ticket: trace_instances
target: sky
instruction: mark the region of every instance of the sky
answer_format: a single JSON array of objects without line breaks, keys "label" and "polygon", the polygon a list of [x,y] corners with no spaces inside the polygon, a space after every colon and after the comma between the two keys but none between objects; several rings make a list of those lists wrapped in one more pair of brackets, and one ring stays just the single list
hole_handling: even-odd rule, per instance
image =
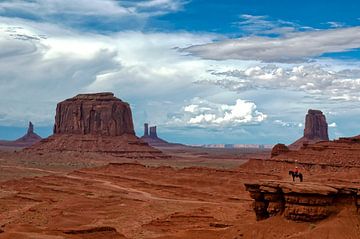
[{"label": "sky", "polygon": [[307,109],[321,109],[328,121],[330,138],[359,135],[360,97],[360,2],[356,0],[309,1],[265,0],[128,0],[124,1],[114,0],[2,0],[0,4],[0,139],[15,139],[23,134],[29,121],[35,123],[35,130],[44,138],[52,133],[56,103],[81,93],[110,91],[131,105],[136,133],[141,137],[144,121],[158,126],[158,135],[169,141],[190,144],[260,144],[291,143],[302,136]]}]

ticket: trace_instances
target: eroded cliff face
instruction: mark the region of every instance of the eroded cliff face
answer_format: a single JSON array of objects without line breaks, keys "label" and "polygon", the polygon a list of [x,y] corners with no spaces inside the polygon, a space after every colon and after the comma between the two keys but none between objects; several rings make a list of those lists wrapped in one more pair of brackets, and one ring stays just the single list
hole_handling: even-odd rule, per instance
[{"label": "eroded cliff face", "polygon": [[277,215],[282,215],[289,220],[300,221],[307,221],[309,222],[321,220],[339,212],[345,207],[360,207],[360,189],[352,186],[336,185],[331,185],[315,183],[297,183],[277,181],[263,181],[265,182],[253,183],[245,183],[246,190],[250,193],[251,198],[254,199],[253,208],[256,214],[257,220],[262,220]]},{"label": "eroded cliff face", "polygon": [[126,103],[115,97],[114,97],[113,93],[99,93],[95,94],[81,94],[57,104],[54,129],[54,134],[79,134],[83,135],[90,134],[108,136],[120,136],[124,134],[130,134],[135,135],[130,106]]}]

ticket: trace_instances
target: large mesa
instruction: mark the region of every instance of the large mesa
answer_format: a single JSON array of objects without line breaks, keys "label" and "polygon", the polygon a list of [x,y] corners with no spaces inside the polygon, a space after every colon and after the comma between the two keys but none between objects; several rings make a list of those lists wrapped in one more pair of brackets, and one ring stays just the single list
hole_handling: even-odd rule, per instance
[{"label": "large mesa", "polygon": [[54,134],[80,134],[84,135],[89,134],[108,136],[120,136],[124,134],[130,134],[135,135],[132,118],[131,110],[129,104],[115,97],[113,93],[99,93],[95,94],[80,94],[74,97],[58,103],[56,111],[54,131]]},{"label": "large mesa", "polygon": [[138,139],[135,135],[130,105],[115,97],[113,93],[104,92],[106,93],[84,94],[80,94],[57,104],[54,129],[54,134],[46,139],[28,149],[28,151],[43,152],[59,152],[67,151],[107,153],[121,155],[130,158],[152,157],[156,156],[163,157],[164,155],[158,150],[151,147],[146,143]]}]

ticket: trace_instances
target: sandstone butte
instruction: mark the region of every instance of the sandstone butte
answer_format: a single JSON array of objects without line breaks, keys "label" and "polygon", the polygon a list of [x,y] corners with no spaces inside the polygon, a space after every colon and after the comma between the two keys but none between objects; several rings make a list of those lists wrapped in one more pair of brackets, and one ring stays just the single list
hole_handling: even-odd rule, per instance
[{"label": "sandstone butte", "polygon": [[184,145],[173,143],[168,142],[165,140],[159,137],[158,138],[157,130],[157,126],[151,126],[150,128],[148,123],[145,123],[144,126],[144,133],[141,139],[143,141],[154,147],[160,147],[158,148],[167,147],[180,146],[184,146]]},{"label": "sandstone butte", "polygon": [[131,108],[128,103],[122,101],[115,97],[113,93],[105,92],[104,93],[84,94],[80,94],[72,98],[63,101],[57,104],[54,129],[53,135],[39,142],[26,150],[28,152],[38,152],[38,153],[71,151],[74,152],[90,152],[114,154],[131,158],[152,157],[165,157],[160,151],[151,147],[146,143],[140,140],[136,137],[133,124]]},{"label": "sandstone butte", "polygon": [[305,119],[305,124],[304,133],[303,137],[302,137],[293,143],[288,146],[291,149],[296,150],[300,148],[305,144],[313,144],[320,141],[329,141],[328,130],[328,126],[325,115],[319,110],[317,110],[309,109]]},{"label": "sandstone butte", "polygon": [[32,122],[29,122],[27,133],[21,137],[13,141],[0,141],[0,146],[15,147],[28,147],[40,141],[42,138],[34,132],[34,126]]}]

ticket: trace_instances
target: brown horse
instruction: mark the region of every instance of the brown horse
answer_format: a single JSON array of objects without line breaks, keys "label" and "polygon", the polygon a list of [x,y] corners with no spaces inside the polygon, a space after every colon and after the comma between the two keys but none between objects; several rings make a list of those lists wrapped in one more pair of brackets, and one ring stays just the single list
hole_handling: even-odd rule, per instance
[{"label": "brown horse", "polygon": [[300,173],[295,173],[295,172],[290,170],[289,173],[289,175],[291,175],[293,179],[294,183],[295,182],[295,178],[298,177],[299,177],[301,183],[303,180],[303,175]]}]

